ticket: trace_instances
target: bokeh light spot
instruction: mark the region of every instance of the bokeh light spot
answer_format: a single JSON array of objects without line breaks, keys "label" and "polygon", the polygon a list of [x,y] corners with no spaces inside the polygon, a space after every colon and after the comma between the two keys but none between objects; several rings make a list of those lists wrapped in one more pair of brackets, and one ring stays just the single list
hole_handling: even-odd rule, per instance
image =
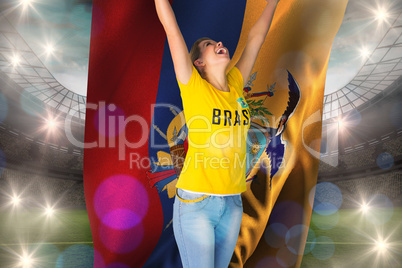
[{"label": "bokeh light spot", "polygon": [[324,215],[330,215],[335,213],[339,210],[338,209],[335,205],[331,203],[324,202],[322,203],[317,204],[314,206],[314,210],[317,214]]},{"label": "bokeh light spot", "polygon": [[386,170],[391,168],[394,164],[394,159],[392,155],[386,152],[379,154],[376,160],[377,165],[382,169]]},{"label": "bokeh light spot", "polygon": [[276,258],[277,262],[279,263],[281,267],[289,267],[294,266],[297,260],[297,255],[292,252],[285,246],[283,247],[282,247],[277,251]]},{"label": "bokeh light spot", "polygon": [[141,220],[142,219],[135,214],[135,213],[130,210],[126,209],[116,209],[106,214],[102,219],[103,223],[112,228],[123,230],[132,228],[133,227],[138,224]]},{"label": "bokeh light spot", "polygon": [[308,232],[308,226],[302,225],[298,224],[300,225],[296,225],[289,229],[289,230],[286,234],[286,235],[285,239],[287,248],[294,254],[297,255],[302,255],[298,253],[301,251],[300,250],[299,247],[301,244],[301,240],[303,236],[303,234]]},{"label": "bokeh light spot", "polygon": [[[131,224],[135,223],[139,223],[141,219],[145,216],[148,210],[149,200],[147,192],[142,184],[132,177],[125,175],[116,175],[107,179],[100,185],[95,194],[94,202],[94,206],[99,219],[106,220],[105,224],[109,226],[114,224],[113,221],[116,221],[116,226],[121,226],[121,219],[116,219],[121,216],[130,218],[132,220],[136,218]],[[128,211],[132,211],[129,215]]]},{"label": "bokeh light spot", "polygon": [[340,216],[339,211],[335,211],[337,212],[327,215],[321,215],[317,213],[313,213],[312,217],[312,221],[319,229],[324,230],[329,230],[333,228],[338,224]]},{"label": "bokeh light spot", "polygon": [[305,244],[305,246],[304,250],[303,255],[305,255],[311,252],[315,245],[316,237],[315,232],[310,228],[309,228],[307,237],[306,242],[309,242]]},{"label": "bokeh light spot", "polygon": [[264,233],[264,238],[267,244],[274,248],[279,248],[285,245],[285,238],[287,231],[288,233],[288,229],[284,224],[278,223],[271,223],[266,229]]},{"label": "bokeh light spot", "polygon": [[393,216],[394,208],[392,201],[386,196],[382,194],[378,194],[371,196],[367,202],[370,207],[371,208],[365,212],[367,213],[364,213],[366,220],[376,225],[381,225],[388,222],[392,217]]},{"label": "bokeh light spot", "polygon": [[84,245],[74,245],[69,247],[60,254],[57,260],[56,267],[56,268],[73,267],[78,268],[82,268],[93,267],[94,253],[94,251],[92,247]]},{"label": "bokeh light spot", "polygon": [[326,236],[320,236],[316,238],[314,248],[312,249],[312,253],[315,258],[321,260],[326,260],[332,257],[335,251],[335,245],[331,238],[330,238]]},{"label": "bokeh light spot", "polygon": [[31,252],[35,252],[35,258],[37,265],[34,265],[34,267],[49,268],[54,268],[60,253],[59,249],[54,245],[50,244],[32,244],[34,245],[30,245],[28,251]]},{"label": "bokeh light spot", "polygon": [[330,215],[334,213],[339,209],[342,204],[343,199],[342,194],[339,188],[334,184],[327,182],[323,182],[316,185],[315,190],[315,195],[313,209],[315,212],[321,215]]}]

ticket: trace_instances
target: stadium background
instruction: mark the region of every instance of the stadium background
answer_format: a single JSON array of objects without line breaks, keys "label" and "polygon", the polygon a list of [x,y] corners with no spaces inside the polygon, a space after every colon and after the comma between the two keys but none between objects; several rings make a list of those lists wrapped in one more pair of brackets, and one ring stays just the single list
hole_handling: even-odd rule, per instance
[{"label": "stadium background", "polygon": [[[90,229],[85,207],[83,184],[83,149],[86,97],[64,86],[44,64],[43,55],[33,52],[31,44],[24,39],[10,17],[31,7],[24,1],[7,1],[1,6],[0,27],[0,240],[0,267],[91,267],[93,255]],[[314,203],[314,209],[302,267],[400,267],[402,263],[402,233],[400,224],[402,217],[401,171],[402,163],[402,61],[402,16],[400,3],[384,16],[386,30],[375,48],[355,56],[364,57],[363,63],[356,75],[344,86],[324,96],[323,126],[318,183]],[[278,248],[286,241],[287,230],[273,223],[266,231],[267,243]],[[91,9],[90,3],[85,1],[74,1],[85,10]],[[289,267],[287,263],[279,262],[282,267]]]}]

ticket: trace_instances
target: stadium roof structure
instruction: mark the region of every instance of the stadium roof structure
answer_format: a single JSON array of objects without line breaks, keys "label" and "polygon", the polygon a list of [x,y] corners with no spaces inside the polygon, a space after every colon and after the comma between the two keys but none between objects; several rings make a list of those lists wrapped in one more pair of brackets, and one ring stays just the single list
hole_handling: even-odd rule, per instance
[{"label": "stadium roof structure", "polygon": [[77,119],[84,121],[85,117],[86,96],[77,94],[60,84],[49,71],[4,15],[0,15],[0,71],[4,73],[23,89],[25,94],[25,92],[30,94],[54,109],[73,116]]},{"label": "stadium roof structure", "polygon": [[324,95],[324,100],[323,121],[334,118],[337,118],[350,111],[359,107],[364,104],[373,100],[377,96],[386,91],[392,91],[398,87],[391,87],[402,75],[402,12],[394,21],[382,39],[355,76],[350,82],[340,89],[330,94]]}]

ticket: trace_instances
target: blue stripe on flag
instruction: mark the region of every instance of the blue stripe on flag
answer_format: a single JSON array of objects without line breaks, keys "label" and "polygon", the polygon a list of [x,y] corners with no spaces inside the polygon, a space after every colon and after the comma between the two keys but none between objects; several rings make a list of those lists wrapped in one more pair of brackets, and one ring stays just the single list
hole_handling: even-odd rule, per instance
[{"label": "blue stripe on flag", "polygon": [[[188,48],[198,39],[202,37],[208,37],[216,41],[222,41],[224,45],[228,48],[231,56],[233,56],[237,46],[240,35],[243,22],[246,0],[226,0],[218,1],[212,0],[208,1],[202,0],[174,0],[172,7],[173,7],[179,25],[185,40]],[[156,159],[157,152],[162,150],[170,154],[166,139],[155,130],[154,127],[165,134],[170,123],[176,115],[169,108],[167,104],[178,107],[177,114],[182,110],[182,105],[179,88],[177,84],[172,61],[168,45],[166,41],[162,62],[158,92],[152,121],[153,125],[150,129],[149,155],[151,159]],[[172,217],[172,213],[173,199],[166,199],[166,191],[159,193],[161,198],[164,222],[164,229],[157,246],[152,253],[144,267],[181,267],[179,255],[174,239],[171,221]],[[150,42],[153,40],[141,40],[144,42]],[[157,106],[163,104],[163,106]]]}]

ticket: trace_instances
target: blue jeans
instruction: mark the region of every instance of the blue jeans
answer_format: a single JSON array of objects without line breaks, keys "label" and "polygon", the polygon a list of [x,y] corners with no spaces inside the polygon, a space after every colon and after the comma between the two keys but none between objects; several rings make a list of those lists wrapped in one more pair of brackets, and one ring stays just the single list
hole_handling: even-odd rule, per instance
[{"label": "blue jeans", "polygon": [[179,250],[182,263],[184,268],[192,268],[196,267],[205,268],[210,268],[214,267],[219,268],[228,267],[235,248],[239,233],[243,210],[242,206],[242,202],[240,194],[231,196],[213,196],[191,193],[178,189],[174,202],[173,219],[173,226],[174,234]]}]

